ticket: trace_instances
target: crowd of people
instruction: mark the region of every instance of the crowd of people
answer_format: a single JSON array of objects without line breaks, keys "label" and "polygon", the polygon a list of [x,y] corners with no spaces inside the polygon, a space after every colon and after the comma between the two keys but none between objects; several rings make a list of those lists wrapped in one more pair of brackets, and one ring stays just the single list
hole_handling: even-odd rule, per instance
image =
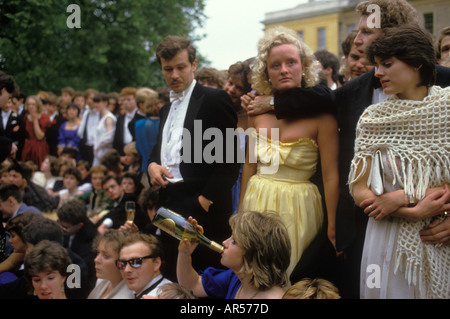
[{"label": "crowd of people", "polygon": [[[229,299],[450,298],[450,192],[449,121],[450,47],[450,26],[442,30],[436,42],[419,25],[418,13],[407,1],[370,0],[358,3],[359,26],[342,43],[342,58],[324,49],[313,52],[293,30],[283,27],[272,28],[260,39],[255,57],[245,57],[225,70],[197,67],[196,50],[188,38],[168,35],[157,47],[156,57],[167,85],[157,89],[126,87],[119,92],[100,92],[90,88],[81,93],[67,86],[57,94],[43,90],[28,96],[10,74],[0,73],[1,134],[0,207],[2,218],[0,237],[0,298],[79,299],[175,299],[218,298]],[[224,246],[222,255],[187,239],[177,240],[151,223],[160,206],[180,214],[211,239]],[[368,27],[369,5],[380,5],[381,28]],[[198,132],[204,138],[210,128],[223,135],[222,144],[196,139]],[[371,283],[368,265],[379,265],[381,279]],[[134,203],[134,216],[127,216],[128,203]],[[276,161],[277,172],[266,171]],[[230,127],[236,134],[226,140]],[[212,163],[205,154],[214,154]],[[245,153],[244,162],[237,158]]]}]

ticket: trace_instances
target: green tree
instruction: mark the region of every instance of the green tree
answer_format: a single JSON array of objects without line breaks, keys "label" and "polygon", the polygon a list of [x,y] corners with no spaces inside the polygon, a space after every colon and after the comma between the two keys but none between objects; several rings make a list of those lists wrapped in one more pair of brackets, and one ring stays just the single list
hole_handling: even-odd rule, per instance
[{"label": "green tree", "polygon": [[[195,28],[202,25],[204,18],[204,0],[77,0],[0,0],[0,70],[14,75],[21,89],[30,94],[42,89],[59,93],[62,87],[70,86],[79,91],[91,87],[104,92],[117,91],[126,86],[140,86],[156,87],[164,85],[159,66],[155,58],[156,45],[167,35],[174,34],[189,36],[193,40],[199,40],[191,37]],[[80,7],[80,28],[69,28],[75,11],[68,11],[68,6],[73,3]]]}]

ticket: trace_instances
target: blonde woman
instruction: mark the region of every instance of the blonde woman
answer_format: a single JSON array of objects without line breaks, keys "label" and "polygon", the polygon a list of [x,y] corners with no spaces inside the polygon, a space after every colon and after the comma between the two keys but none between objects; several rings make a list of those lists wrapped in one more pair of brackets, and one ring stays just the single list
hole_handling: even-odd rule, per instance
[{"label": "blonde woman", "polygon": [[[290,265],[288,271],[289,275],[302,257],[304,251],[319,232],[324,222],[324,214],[321,195],[316,185],[309,180],[315,174],[320,156],[328,223],[328,238],[335,247],[335,217],[338,195],[338,132],[336,120],[329,110],[322,108],[318,103],[314,105],[304,105],[304,115],[293,120],[278,120],[272,112],[266,113],[249,118],[249,127],[255,128],[255,137],[254,149],[249,149],[242,173],[241,192],[239,210],[274,211],[278,213],[288,230],[292,248]],[[260,40],[256,59],[253,66],[253,86],[261,94],[278,96],[291,89],[315,86],[318,82],[319,62],[315,60],[313,53],[307,45],[300,40],[294,31],[281,27],[269,30],[264,38]],[[267,167],[274,163],[278,164],[277,171],[266,173]],[[254,154],[258,162],[251,161],[250,154]],[[251,138],[248,145],[252,145]]]},{"label": "blonde woman", "polygon": [[[224,248],[220,262],[227,270],[210,267],[198,273],[192,266],[192,260],[191,256],[197,245],[184,238],[180,243],[177,264],[177,276],[179,284],[191,291],[197,297],[207,297],[230,299],[281,299],[284,293],[287,282],[287,275],[286,271],[289,264],[290,244],[287,231],[278,214],[271,212],[256,212],[250,211],[232,215],[229,221],[232,231],[232,236],[223,242]],[[189,218],[191,223],[203,231],[195,219]]]},{"label": "blonde woman", "polygon": [[51,124],[49,117],[43,110],[43,105],[41,100],[36,96],[29,96],[25,103],[28,114],[25,115],[24,124],[26,135],[26,137],[23,148],[21,161],[25,162],[31,160],[39,167],[49,153],[49,147],[45,137],[45,133],[47,129]]},{"label": "blonde woman", "polygon": [[89,295],[87,299],[133,299],[134,296],[131,290],[130,291],[122,277],[120,270],[116,267],[115,262],[119,257],[120,247],[127,233],[123,231],[114,229],[111,229],[106,231],[103,235],[99,235],[95,238],[93,246],[97,252],[97,256],[94,260],[97,279],[96,285]]}]

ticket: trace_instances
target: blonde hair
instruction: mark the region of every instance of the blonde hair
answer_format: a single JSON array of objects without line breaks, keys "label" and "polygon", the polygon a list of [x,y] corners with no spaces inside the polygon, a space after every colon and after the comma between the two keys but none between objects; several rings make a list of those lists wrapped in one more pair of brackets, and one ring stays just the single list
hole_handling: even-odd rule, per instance
[{"label": "blonde hair", "polygon": [[159,116],[159,110],[158,105],[160,102],[159,95],[158,93],[155,95],[149,96],[145,101],[144,107],[144,111],[148,117],[151,116]]},{"label": "blonde hair", "polygon": [[120,92],[119,96],[121,97],[125,96],[130,95],[136,96],[137,89],[133,87],[127,87],[123,88]]},{"label": "blonde hair", "polygon": [[152,98],[156,98],[158,97],[158,93],[154,90],[150,88],[146,87],[138,88],[135,95],[136,103],[146,103],[146,101]]},{"label": "blonde hair", "polygon": [[128,234],[128,232],[117,229],[109,229],[103,234],[97,234],[94,239],[92,246],[95,251],[97,251],[100,243],[108,244],[117,255],[118,258],[122,244]]},{"label": "blonde hair", "polygon": [[304,73],[302,77],[302,87],[312,87],[319,83],[319,68],[320,64],[316,59],[313,52],[298,36],[295,31],[281,26],[279,26],[268,30],[263,38],[258,42],[258,54],[252,66],[253,73],[252,78],[253,87],[262,94],[271,95],[275,92],[268,77],[267,64],[268,57],[272,49],[277,46],[285,44],[291,44],[295,46],[299,49],[301,62],[302,64]]},{"label": "blonde hair", "polygon": [[124,146],[124,153],[127,155],[133,155],[137,156],[140,154],[137,151],[135,146],[136,142],[133,142]]},{"label": "blonde hair", "polygon": [[274,286],[284,286],[287,282],[287,274],[286,272],[290,262],[291,245],[287,230],[280,217],[277,213],[269,211],[263,212],[247,211],[234,214],[230,219],[230,224],[232,231],[232,237],[238,247],[242,249],[244,253],[243,259],[243,266],[240,273],[249,275],[251,285],[258,289],[264,290]]},{"label": "blonde hair", "polygon": [[29,100],[31,99],[35,101],[36,105],[36,109],[37,113],[41,114],[43,111],[43,105],[42,100],[36,95],[32,95],[34,96],[29,96],[26,100],[25,105],[27,105]]},{"label": "blonde hair", "polygon": [[291,286],[285,293],[281,299],[341,299],[337,288],[330,282],[324,279],[317,278],[313,279],[306,278]]},{"label": "blonde hair", "polygon": [[196,299],[196,298],[192,292],[184,287],[177,283],[168,283],[163,285],[158,288],[158,295],[159,299]]}]

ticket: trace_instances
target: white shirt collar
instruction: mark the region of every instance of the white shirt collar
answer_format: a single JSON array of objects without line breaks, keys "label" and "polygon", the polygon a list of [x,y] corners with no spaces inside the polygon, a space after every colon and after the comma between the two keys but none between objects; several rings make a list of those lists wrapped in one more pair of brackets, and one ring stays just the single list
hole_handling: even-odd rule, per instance
[{"label": "white shirt collar", "polygon": [[187,95],[188,96],[196,85],[196,80],[194,79],[191,83],[188,88],[181,92],[174,92],[172,89],[170,92],[170,101],[172,102],[178,99],[179,99],[181,103]]},{"label": "white shirt collar", "polygon": [[127,112],[126,115],[127,118],[132,119],[135,115],[137,111],[137,108],[136,108],[131,112]]},{"label": "white shirt collar", "polygon": [[138,295],[148,288],[160,279],[162,278],[162,274],[160,274],[158,275],[151,280],[139,293],[135,292],[136,294],[137,295]]}]

